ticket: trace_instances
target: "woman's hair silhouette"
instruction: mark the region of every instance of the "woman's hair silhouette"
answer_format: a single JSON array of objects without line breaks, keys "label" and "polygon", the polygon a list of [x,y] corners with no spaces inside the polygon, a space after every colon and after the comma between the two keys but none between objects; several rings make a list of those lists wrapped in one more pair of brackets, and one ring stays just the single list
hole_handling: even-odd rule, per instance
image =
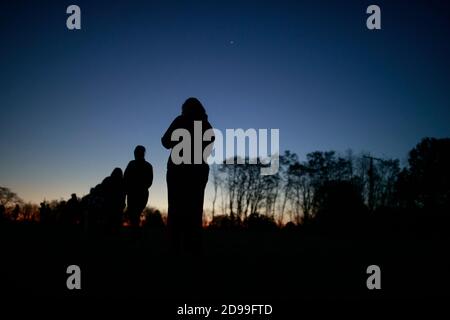
[{"label": "woman's hair silhouette", "polygon": [[190,97],[183,103],[182,108],[182,116],[195,120],[207,120],[207,115],[205,109],[201,103],[197,98],[191,97]]}]

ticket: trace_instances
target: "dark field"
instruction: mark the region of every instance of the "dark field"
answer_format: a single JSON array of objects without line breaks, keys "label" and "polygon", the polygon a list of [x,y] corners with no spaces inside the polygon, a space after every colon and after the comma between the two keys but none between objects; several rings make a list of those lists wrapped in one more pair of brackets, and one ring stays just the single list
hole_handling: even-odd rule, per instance
[{"label": "dark field", "polygon": [[[445,297],[448,284],[448,264],[444,237],[421,235],[410,232],[369,232],[354,236],[350,235],[330,236],[313,233],[308,230],[285,230],[261,231],[239,230],[204,230],[204,253],[200,258],[187,255],[171,256],[168,251],[165,230],[148,228],[143,231],[142,238],[136,242],[129,235],[127,228],[123,229],[119,238],[86,239],[77,227],[45,226],[34,224],[18,223],[4,226],[1,231],[1,242],[2,296],[21,299],[25,296],[63,298],[79,297],[96,298],[141,298],[145,300],[186,303],[192,301],[219,303],[236,303],[240,301],[260,303],[291,300],[354,299],[366,301],[385,299],[439,299]],[[82,272],[82,290],[69,291],[66,287],[66,267],[72,264],[80,265]],[[381,267],[381,290],[368,290],[366,286],[366,269],[371,263]]]}]

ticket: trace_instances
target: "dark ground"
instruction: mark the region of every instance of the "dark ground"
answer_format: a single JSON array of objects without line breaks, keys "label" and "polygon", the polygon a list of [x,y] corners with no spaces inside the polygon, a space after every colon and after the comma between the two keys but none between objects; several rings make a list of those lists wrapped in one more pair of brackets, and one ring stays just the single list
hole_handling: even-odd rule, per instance
[{"label": "dark ground", "polygon": [[[360,302],[366,304],[407,299],[439,301],[446,298],[449,282],[449,267],[446,245],[439,237],[385,233],[374,236],[369,233],[353,238],[349,236],[329,237],[299,230],[250,231],[246,230],[206,230],[204,234],[204,254],[200,259],[189,256],[174,257],[169,255],[164,229],[146,229],[140,242],[134,243],[125,227],[119,239],[106,238],[95,241],[85,239],[77,228],[19,223],[3,226],[0,233],[1,245],[1,296],[14,300],[37,298],[49,301],[91,298],[133,299],[138,298],[144,303],[160,306],[169,304],[172,312],[176,306],[186,303],[208,304],[237,303],[275,304],[283,302],[285,312],[287,307],[296,310],[298,303],[328,301]],[[72,264],[80,265],[82,274],[82,290],[69,291],[66,287],[66,267]],[[382,290],[368,290],[366,286],[366,267],[372,264],[380,265]]]}]

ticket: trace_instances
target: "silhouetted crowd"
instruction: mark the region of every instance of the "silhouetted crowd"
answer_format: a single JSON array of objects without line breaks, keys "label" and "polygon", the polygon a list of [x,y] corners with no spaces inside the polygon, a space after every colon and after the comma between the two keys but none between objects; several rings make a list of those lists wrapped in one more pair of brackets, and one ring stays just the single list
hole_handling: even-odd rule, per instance
[{"label": "silhouetted crowd", "polygon": [[129,162],[124,174],[121,168],[116,168],[112,171],[111,175],[107,177],[100,183],[91,189],[90,192],[79,200],[74,193],[67,202],[60,202],[57,207],[52,210],[49,204],[45,202],[41,203],[40,210],[41,223],[57,223],[67,225],[79,225],[83,227],[84,231],[94,234],[99,233],[105,233],[113,235],[118,235],[121,226],[125,223],[129,224],[133,228],[139,227],[141,214],[146,206],[148,199],[148,190],[152,184],[153,178],[153,170],[151,164],[145,160],[145,147],[141,146],[136,146],[134,154],[136,159]]},{"label": "silhouetted crowd", "polygon": [[[301,227],[318,226],[331,234],[352,234],[356,231],[363,233],[370,228],[374,230],[391,229],[394,233],[408,225],[413,226],[410,230],[420,230],[424,234],[445,234],[449,223],[450,201],[450,139],[425,138],[409,152],[409,165],[401,170],[397,161],[384,160],[368,156],[360,157],[361,175],[355,174],[353,160],[336,157],[334,152],[314,152],[307,155],[307,160],[301,163],[295,154],[287,152],[280,159],[281,166],[279,175],[260,177],[259,171],[247,165],[221,167],[222,181],[230,194],[226,197],[229,201],[228,215],[215,215],[209,227],[229,229],[243,226],[250,229],[271,230],[282,224],[274,221],[276,197],[281,200],[282,210],[289,205],[295,217],[284,228],[291,230]],[[119,168],[115,168],[112,173],[80,199],[74,193],[68,201],[48,203],[42,201],[39,210],[41,224],[77,226],[89,234],[101,234],[118,235],[123,225],[128,225],[136,234],[142,223],[142,214],[147,204],[153,179],[153,167],[145,158],[146,148],[138,144],[134,151],[134,160],[129,162],[124,172]],[[200,252],[202,247],[201,232],[202,228],[204,193],[209,174],[208,163],[186,164],[175,164],[171,155],[167,164],[168,211],[167,226],[171,247],[174,252],[182,251]],[[161,139],[162,145],[168,149],[173,149],[176,144],[171,138],[176,129],[185,129],[193,135],[194,121],[201,121],[204,132],[211,128],[204,108],[196,98],[189,98],[183,103],[181,115],[175,118]],[[2,201],[0,205],[0,225],[9,215],[9,221],[27,220],[25,210],[21,210],[19,204],[5,206]],[[261,201],[265,196],[266,214],[259,212]],[[6,198],[13,199],[15,195],[10,192]],[[284,191],[284,197],[279,196],[279,190]],[[155,220],[161,226],[161,216]],[[7,194],[7,188],[2,188],[2,193]],[[189,154],[194,156],[194,149]]]},{"label": "silhouetted crowd", "polygon": [[[100,183],[90,190],[89,194],[80,199],[74,193],[67,202],[63,201],[52,207],[44,201],[40,207],[40,221],[44,224],[59,224],[82,227],[86,233],[95,235],[104,233],[114,235],[118,234],[123,223],[129,225],[135,234],[140,233],[138,229],[141,223],[141,216],[148,202],[149,190],[153,181],[153,169],[151,164],[145,160],[146,148],[138,144],[134,151],[134,160],[129,162],[124,172],[119,168],[115,168],[110,175]],[[185,249],[192,252],[199,252],[201,247],[201,234],[203,214],[204,191],[208,180],[209,172],[209,165],[204,161],[200,164],[193,164],[194,150],[190,150],[192,158],[189,163],[176,164],[172,162],[172,153],[169,158],[167,168],[168,206],[168,225],[171,248],[176,252]],[[171,149],[178,143],[172,140],[172,136],[175,130],[184,129],[194,135],[194,122],[198,121],[202,123],[202,136],[205,131],[212,128],[203,105],[195,98],[189,98],[183,103],[181,113],[171,124],[161,139],[162,144],[166,149]],[[19,210],[18,206],[13,212],[13,220],[17,220]],[[206,143],[201,150],[202,158],[205,153]],[[213,136],[210,141],[215,141]]]}]

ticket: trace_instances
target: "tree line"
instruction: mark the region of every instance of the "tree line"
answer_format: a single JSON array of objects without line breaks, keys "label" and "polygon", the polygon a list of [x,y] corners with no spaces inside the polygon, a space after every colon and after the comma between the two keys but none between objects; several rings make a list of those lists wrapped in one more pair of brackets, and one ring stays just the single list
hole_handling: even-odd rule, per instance
[{"label": "tree line", "polygon": [[230,165],[224,164],[212,166],[210,179],[213,188],[212,211],[212,221],[218,223],[224,219],[224,214],[233,222],[239,224],[247,220],[249,216],[264,216],[280,225],[290,221],[296,224],[303,224],[318,216],[321,212],[333,210],[335,215],[346,215],[346,207],[357,204],[360,210],[368,213],[391,209],[424,209],[439,212],[448,208],[450,189],[449,185],[450,177],[448,166],[450,158],[450,139],[425,138],[409,152],[408,164],[402,168],[398,159],[378,158],[368,153],[354,154],[351,150],[341,154],[334,151],[317,151],[306,154],[306,160],[300,160],[297,154],[287,151],[280,157],[280,169],[277,174],[268,176],[260,175],[260,167],[264,165],[258,159],[257,164],[249,164],[249,158],[244,159],[240,164]]},{"label": "tree line", "polygon": [[[340,153],[333,151],[316,151],[307,154],[305,160],[301,160],[297,154],[286,150],[280,157],[280,168],[277,174],[264,176],[260,174],[260,169],[263,164],[258,159],[257,164],[249,164],[249,159],[230,165],[224,164],[211,166],[210,180],[213,195],[210,222],[211,227],[219,227],[224,225],[244,226],[252,223],[279,226],[287,224],[304,225],[312,221],[329,221],[333,222],[359,219],[363,214],[378,213],[382,214],[391,210],[401,210],[412,213],[419,212],[427,212],[428,217],[448,215],[450,194],[450,139],[424,138],[409,152],[407,165],[401,168],[399,159],[377,158],[368,153],[355,154],[351,151]],[[43,211],[48,217],[50,213],[54,220],[64,220],[64,216],[71,211],[66,201],[43,202],[39,208],[36,204],[25,203],[8,188],[0,187],[0,219],[31,221],[39,221]],[[155,209],[147,209],[143,215],[143,220],[155,213]]]}]

